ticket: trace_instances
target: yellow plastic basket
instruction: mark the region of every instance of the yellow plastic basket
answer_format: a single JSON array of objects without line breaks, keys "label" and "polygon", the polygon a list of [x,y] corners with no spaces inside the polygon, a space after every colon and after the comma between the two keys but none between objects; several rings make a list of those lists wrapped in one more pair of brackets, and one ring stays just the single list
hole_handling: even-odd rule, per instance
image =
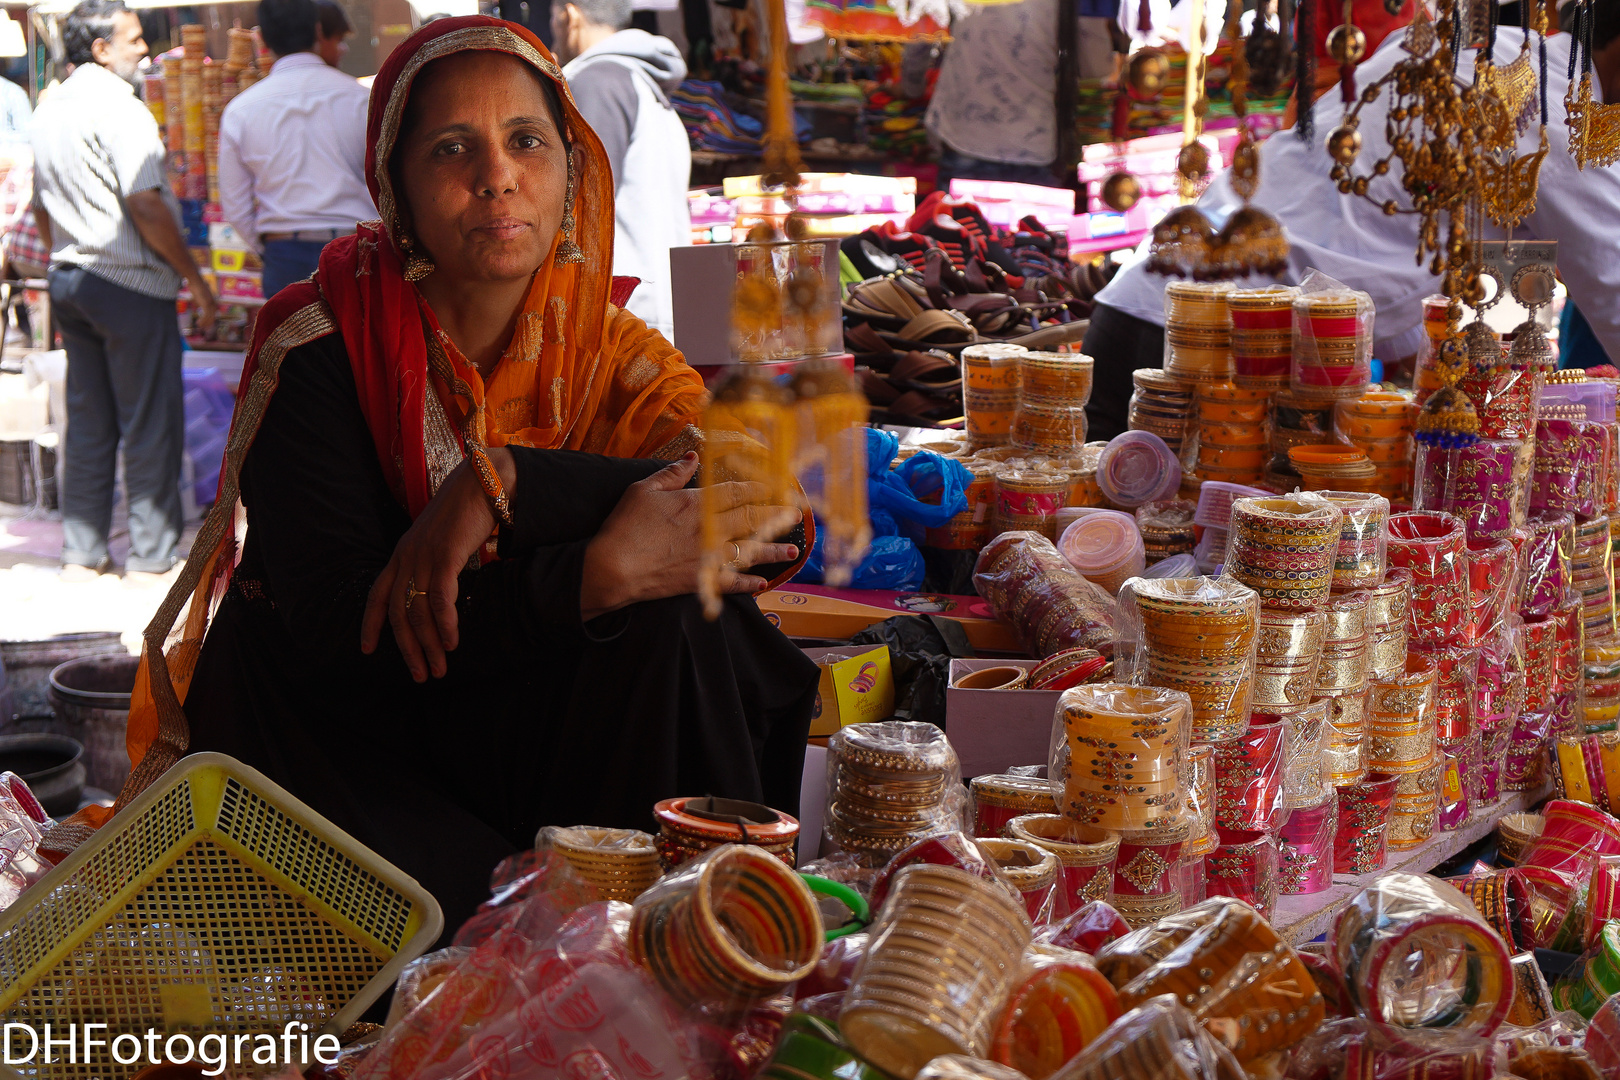
[{"label": "yellow plastic basket", "polygon": [[[0,1023],[23,1024],[40,1032],[48,1021],[60,1036],[67,1024],[106,1023],[104,1039],[122,1033],[279,1034],[290,1020],[310,1024],[309,1035],[343,1030],[383,993],[405,965],[432,945],[443,927],[442,912],[428,891],[256,771],[222,754],[187,756],[0,916]],[[102,1049],[96,1062],[29,1064],[29,1076],[81,1080],[126,1075]]]}]

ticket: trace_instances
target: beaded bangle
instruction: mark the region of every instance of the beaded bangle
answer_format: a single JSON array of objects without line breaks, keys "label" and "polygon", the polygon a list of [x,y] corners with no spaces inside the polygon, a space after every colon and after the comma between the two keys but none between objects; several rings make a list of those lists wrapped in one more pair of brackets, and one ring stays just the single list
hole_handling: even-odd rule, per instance
[{"label": "beaded bangle", "polygon": [[498,474],[495,468],[482,447],[470,444],[470,456],[483,488],[490,501],[499,521],[509,526],[513,524],[508,497]]}]

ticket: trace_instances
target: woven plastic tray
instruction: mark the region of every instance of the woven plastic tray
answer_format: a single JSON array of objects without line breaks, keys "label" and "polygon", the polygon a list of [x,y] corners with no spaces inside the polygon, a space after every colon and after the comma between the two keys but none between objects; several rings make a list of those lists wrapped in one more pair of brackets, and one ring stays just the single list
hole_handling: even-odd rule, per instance
[{"label": "woven plastic tray", "polygon": [[[227,756],[205,752],[182,760],[0,916],[0,1022],[31,1026],[106,1023],[108,1038],[121,1032],[278,1033],[289,1020],[310,1024],[310,1034],[342,1031],[390,986],[404,965],[431,947],[443,927],[442,912],[425,889],[259,773]],[[32,1064],[27,1075],[78,1080],[125,1074],[106,1058],[90,1064]]]}]

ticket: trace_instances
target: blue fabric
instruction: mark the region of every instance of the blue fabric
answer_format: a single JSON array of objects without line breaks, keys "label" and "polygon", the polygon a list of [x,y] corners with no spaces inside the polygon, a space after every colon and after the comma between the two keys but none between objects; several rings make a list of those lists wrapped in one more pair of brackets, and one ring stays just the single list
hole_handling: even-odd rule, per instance
[{"label": "blue fabric", "polygon": [[1566,301],[1560,317],[1559,340],[1559,368],[1587,368],[1612,363],[1602,344],[1596,337],[1587,320],[1572,301]]},{"label": "blue fabric", "polygon": [[316,270],[320,255],[325,246],[325,241],[276,240],[265,243],[262,259],[263,263],[262,286],[264,296],[268,299],[287,286],[311,276]]}]

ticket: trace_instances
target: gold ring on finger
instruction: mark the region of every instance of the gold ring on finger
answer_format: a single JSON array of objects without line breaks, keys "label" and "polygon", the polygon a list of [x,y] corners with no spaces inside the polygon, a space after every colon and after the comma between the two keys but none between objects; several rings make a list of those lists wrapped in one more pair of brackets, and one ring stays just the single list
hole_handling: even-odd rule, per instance
[{"label": "gold ring on finger", "polygon": [[736,569],[740,569],[742,565],[742,555],[740,545],[737,541],[730,541],[733,551],[733,556],[729,564]]}]

